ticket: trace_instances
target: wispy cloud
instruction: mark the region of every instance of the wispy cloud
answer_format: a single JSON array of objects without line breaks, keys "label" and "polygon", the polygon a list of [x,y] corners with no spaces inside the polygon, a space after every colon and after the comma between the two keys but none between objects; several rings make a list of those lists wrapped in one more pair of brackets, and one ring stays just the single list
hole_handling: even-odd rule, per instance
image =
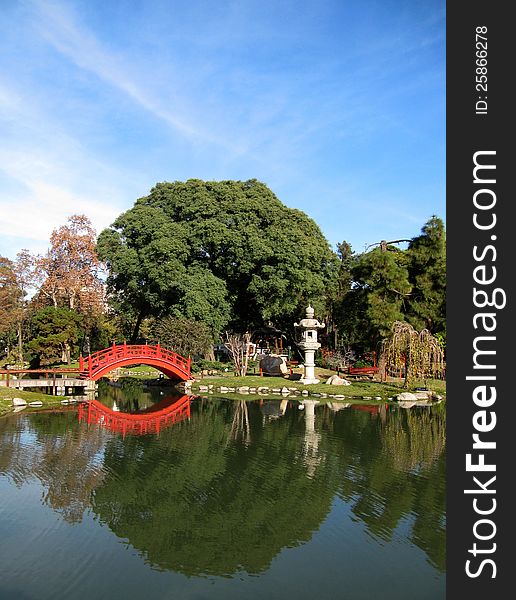
[{"label": "wispy cloud", "polygon": [[[0,148],[0,176],[9,185],[3,185],[0,197],[0,232],[3,247],[4,237],[24,239],[24,245],[39,251],[48,240],[52,230],[65,222],[68,216],[75,213],[83,213],[88,215],[97,229],[105,227],[111,223],[126,203],[119,183],[130,176],[99,160],[84,148],[79,141],[62,128],[61,124],[50,115],[43,111],[24,94],[0,82],[0,104],[2,115],[3,142]],[[95,176],[86,177],[87,172]]]},{"label": "wispy cloud", "polygon": [[[76,211],[88,213],[99,230],[158,181],[190,178],[239,179],[254,177],[266,182],[286,204],[303,209],[314,216],[330,239],[340,240],[360,232],[369,241],[390,217],[408,226],[445,203],[441,186],[435,183],[444,173],[444,78],[443,74],[444,16],[429,7],[399,1],[399,12],[354,0],[345,3],[309,1],[302,12],[295,0],[277,4],[273,0],[209,3],[176,0],[173,12],[167,2],[138,3],[138,12],[130,2],[113,3],[52,0],[17,0],[14,11],[0,22],[0,50],[7,61],[0,80],[0,211],[0,252],[17,244],[12,234],[42,245],[50,230]],[[363,220],[358,206],[383,218]],[[343,210],[347,218],[336,222],[334,215]],[[392,210],[382,208],[388,201]]]},{"label": "wispy cloud", "polygon": [[[164,107],[160,98],[150,92],[150,80],[146,81],[142,74],[136,74],[123,56],[115,53],[104,47],[91,31],[81,24],[68,6],[45,0],[30,0],[35,10],[35,20],[38,31],[57,50],[69,59],[78,67],[92,73],[109,85],[124,93],[142,108],[183,136],[193,142],[206,142],[216,144],[238,154],[243,150],[224,138],[214,136],[211,132],[199,126],[191,115],[185,114],[183,101],[176,94],[176,107]],[[175,85],[180,90],[181,80],[168,82],[168,88]]]}]

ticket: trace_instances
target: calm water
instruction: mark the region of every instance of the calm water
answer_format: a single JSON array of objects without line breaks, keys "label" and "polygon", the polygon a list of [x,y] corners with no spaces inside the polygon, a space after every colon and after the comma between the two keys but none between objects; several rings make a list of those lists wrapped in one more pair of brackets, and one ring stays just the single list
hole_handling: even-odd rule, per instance
[{"label": "calm water", "polygon": [[[79,422],[76,407],[62,412],[14,415],[0,421],[0,599],[205,599],[345,599],[420,600],[445,598],[445,408],[417,409],[336,408],[329,405],[299,407],[299,402],[264,401],[240,402],[209,397],[191,399],[189,419],[160,427],[159,434],[123,435],[98,424]],[[100,396],[105,406],[151,414],[154,401],[162,411],[177,398],[160,394],[148,395],[133,384],[124,390],[104,387]]]}]

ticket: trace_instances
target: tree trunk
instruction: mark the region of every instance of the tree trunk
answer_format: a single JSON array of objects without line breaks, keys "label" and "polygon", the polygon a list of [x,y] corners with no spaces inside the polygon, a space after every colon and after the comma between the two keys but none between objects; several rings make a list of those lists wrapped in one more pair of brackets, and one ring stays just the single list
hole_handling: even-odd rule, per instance
[{"label": "tree trunk", "polygon": [[17,329],[18,351],[18,360],[19,364],[23,365],[23,334],[22,323],[20,320],[17,324]]},{"label": "tree trunk", "polygon": [[408,389],[409,385],[409,380],[410,376],[409,375],[411,366],[410,363],[410,356],[408,353],[405,358],[405,379],[403,388]]},{"label": "tree trunk", "polygon": [[84,333],[81,350],[83,354],[88,355],[91,353],[91,346],[90,335],[85,331]]},{"label": "tree trunk", "polygon": [[69,343],[68,342],[64,342],[62,346],[61,362],[65,363],[69,365],[70,365],[71,361],[71,347]]},{"label": "tree trunk", "polygon": [[142,323],[145,316],[145,311],[141,310],[139,314],[135,324],[131,338],[131,343],[135,343],[138,337],[139,331]]}]

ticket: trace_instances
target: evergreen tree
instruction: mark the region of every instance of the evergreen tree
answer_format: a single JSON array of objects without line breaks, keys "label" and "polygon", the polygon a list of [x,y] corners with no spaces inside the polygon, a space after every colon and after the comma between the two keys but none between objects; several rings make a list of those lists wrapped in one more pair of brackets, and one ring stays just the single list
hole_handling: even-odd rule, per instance
[{"label": "evergreen tree", "polygon": [[408,302],[406,319],[418,330],[425,328],[434,334],[445,335],[446,327],[446,242],[444,223],[440,218],[434,216],[423,226],[421,235],[414,238],[409,245],[407,253],[409,278],[413,286],[413,290]]},{"label": "evergreen tree", "polygon": [[349,343],[359,345],[362,350],[376,349],[377,342],[388,334],[394,321],[403,320],[403,312],[411,290],[406,263],[405,253],[390,246],[384,249],[379,247],[358,257],[351,269],[353,280],[351,291],[344,296],[341,306],[341,328]]}]

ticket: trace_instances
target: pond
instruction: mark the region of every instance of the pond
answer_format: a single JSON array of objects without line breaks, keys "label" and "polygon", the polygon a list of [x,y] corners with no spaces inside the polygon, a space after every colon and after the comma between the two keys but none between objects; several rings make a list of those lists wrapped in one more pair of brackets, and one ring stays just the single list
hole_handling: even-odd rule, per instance
[{"label": "pond", "polygon": [[[399,407],[304,403],[287,399],[242,401],[212,397],[179,398],[161,389],[145,392],[138,384],[119,388],[102,385],[98,396],[113,417],[79,418],[78,406],[63,407],[61,411],[16,414],[0,420],[0,598],[7,599],[206,599],[334,599],[431,600],[445,598],[445,407],[403,409]],[[122,429],[116,425],[122,412],[138,412],[148,429]],[[181,404],[182,418],[170,418]],[[147,424],[162,419],[157,431]]]}]

